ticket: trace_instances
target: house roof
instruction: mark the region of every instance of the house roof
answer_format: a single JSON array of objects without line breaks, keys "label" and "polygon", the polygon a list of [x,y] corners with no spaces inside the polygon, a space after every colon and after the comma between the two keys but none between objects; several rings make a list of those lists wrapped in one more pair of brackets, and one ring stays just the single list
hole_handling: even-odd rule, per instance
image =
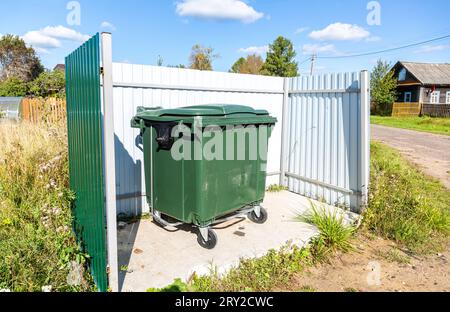
[{"label": "house roof", "polygon": [[54,70],[58,70],[65,71],[65,64],[57,64],[54,68]]},{"label": "house roof", "polygon": [[404,62],[398,62],[403,66],[424,85],[450,85],[450,64],[443,63],[441,64],[426,63]]}]

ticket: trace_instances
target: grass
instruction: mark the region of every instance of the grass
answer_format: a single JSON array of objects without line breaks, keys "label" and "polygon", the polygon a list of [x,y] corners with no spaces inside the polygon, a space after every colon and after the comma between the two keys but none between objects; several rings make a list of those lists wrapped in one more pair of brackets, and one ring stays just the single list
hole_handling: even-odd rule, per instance
[{"label": "grass", "polygon": [[242,260],[237,268],[232,269],[230,272],[223,276],[219,276],[214,269],[210,275],[201,277],[194,275],[189,283],[189,289],[192,291],[209,292],[240,292],[244,291],[265,292],[274,290],[276,287],[287,284],[295,273],[299,272],[305,267],[311,265],[311,255],[309,247],[301,249],[294,246],[287,246],[280,251],[271,250],[268,254],[258,259],[252,259]]},{"label": "grass", "polygon": [[337,251],[348,252],[352,250],[351,239],[356,230],[354,226],[350,225],[345,225],[344,217],[343,214],[339,213],[337,209],[331,210],[326,209],[325,206],[319,207],[312,203],[311,204],[312,210],[305,215],[299,216],[297,220],[316,226],[320,233],[318,237],[314,238],[311,246],[315,261],[328,258],[327,256]]},{"label": "grass", "polygon": [[70,272],[69,268],[73,261],[84,265],[88,257],[81,252],[72,231],[71,205],[75,197],[68,189],[68,169],[66,131],[64,125],[52,126],[44,124],[36,125],[25,123],[0,122],[0,285],[0,289],[9,289],[13,291],[41,291],[43,286],[51,286],[53,291],[81,291],[92,290],[92,284],[86,273],[80,286],[68,285],[67,278]]},{"label": "grass", "polygon": [[371,147],[372,151],[371,181],[368,207],[364,213],[364,227],[373,233],[395,241],[415,252],[420,253],[432,252],[443,247],[448,240],[448,236],[450,232],[450,191],[438,182],[427,177],[401,157],[398,152],[380,143],[373,143]]},{"label": "grass", "polygon": [[437,134],[450,135],[450,118],[442,118],[420,117],[409,117],[405,118],[391,117],[371,116],[371,123],[381,125],[392,127],[407,129],[415,130],[425,132],[433,133]]},{"label": "grass", "polygon": [[267,188],[267,192],[276,193],[288,190],[288,188],[284,186],[273,184],[275,185],[271,185]]},{"label": "grass", "polygon": [[381,257],[389,261],[390,262],[402,264],[408,264],[411,262],[411,258],[406,255],[405,253],[400,250],[396,248],[391,248],[387,251],[378,251],[377,254]]}]

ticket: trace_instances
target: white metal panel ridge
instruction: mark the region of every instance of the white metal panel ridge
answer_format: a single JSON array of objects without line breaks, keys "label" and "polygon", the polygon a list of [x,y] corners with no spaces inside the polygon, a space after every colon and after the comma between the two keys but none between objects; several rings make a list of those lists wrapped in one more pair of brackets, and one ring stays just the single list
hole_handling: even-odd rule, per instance
[{"label": "white metal panel ridge", "polygon": [[286,109],[285,131],[283,155],[285,178],[282,182],[292,191],[311,198],[321,200],[329,204],[350,208],[355,211],[359,211],[366,201],[369,169],[369,107],[368,72],[359,73],[347,73],[300,77],[291,79],[289,90],[289,99]]}]

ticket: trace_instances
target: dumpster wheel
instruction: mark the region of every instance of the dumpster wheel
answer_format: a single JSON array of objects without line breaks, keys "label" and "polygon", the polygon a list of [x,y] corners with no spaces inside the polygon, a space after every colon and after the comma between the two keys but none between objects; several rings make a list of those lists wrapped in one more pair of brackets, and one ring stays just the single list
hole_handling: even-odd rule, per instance
[{"label": "dumpster wheel", "polygon": [[[262,207],[259,207],[259,209],[256,209],[248,214],[248,219],[257,224],[263,224],[267,221],[268,217],[268,213],[266,209]],[[257,211],[258,210],[260,211]]]},{"label": "dumpster wheel", "polygon": [[200,229],[200,232],[197,239],[200,246],[206,249],[210,249],[208,250],[214,249],[217,244],[218,239],[215,231],[211,229],[207,229],[207,240],[203,237],[205,233],[201,233],[203,229]]}]

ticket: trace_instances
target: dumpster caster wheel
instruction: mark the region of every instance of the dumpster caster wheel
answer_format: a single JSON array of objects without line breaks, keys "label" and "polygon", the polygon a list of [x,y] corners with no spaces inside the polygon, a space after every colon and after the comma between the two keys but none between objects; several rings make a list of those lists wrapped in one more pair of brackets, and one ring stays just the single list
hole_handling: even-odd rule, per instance
[{"label": "dumpster caster wheel", "polygon": [[207,234],[208,232],[208,238],[206,241],[201,233],[199,233],[198,238],[198,242],[200,246],[206,249],[210,249],[208,250],[214,249],[217,244],[218,239],[215,231],[211,229],[208,229]]},{"label": "dumpster caster wheel", "polygon": [[256,210],[248,214],[248,218],[253,222],[259,224],[263,224],[267,221],[268,217],[268,214],[266,209],[262,207],[260,207],[259,210],[259,217]]}]

